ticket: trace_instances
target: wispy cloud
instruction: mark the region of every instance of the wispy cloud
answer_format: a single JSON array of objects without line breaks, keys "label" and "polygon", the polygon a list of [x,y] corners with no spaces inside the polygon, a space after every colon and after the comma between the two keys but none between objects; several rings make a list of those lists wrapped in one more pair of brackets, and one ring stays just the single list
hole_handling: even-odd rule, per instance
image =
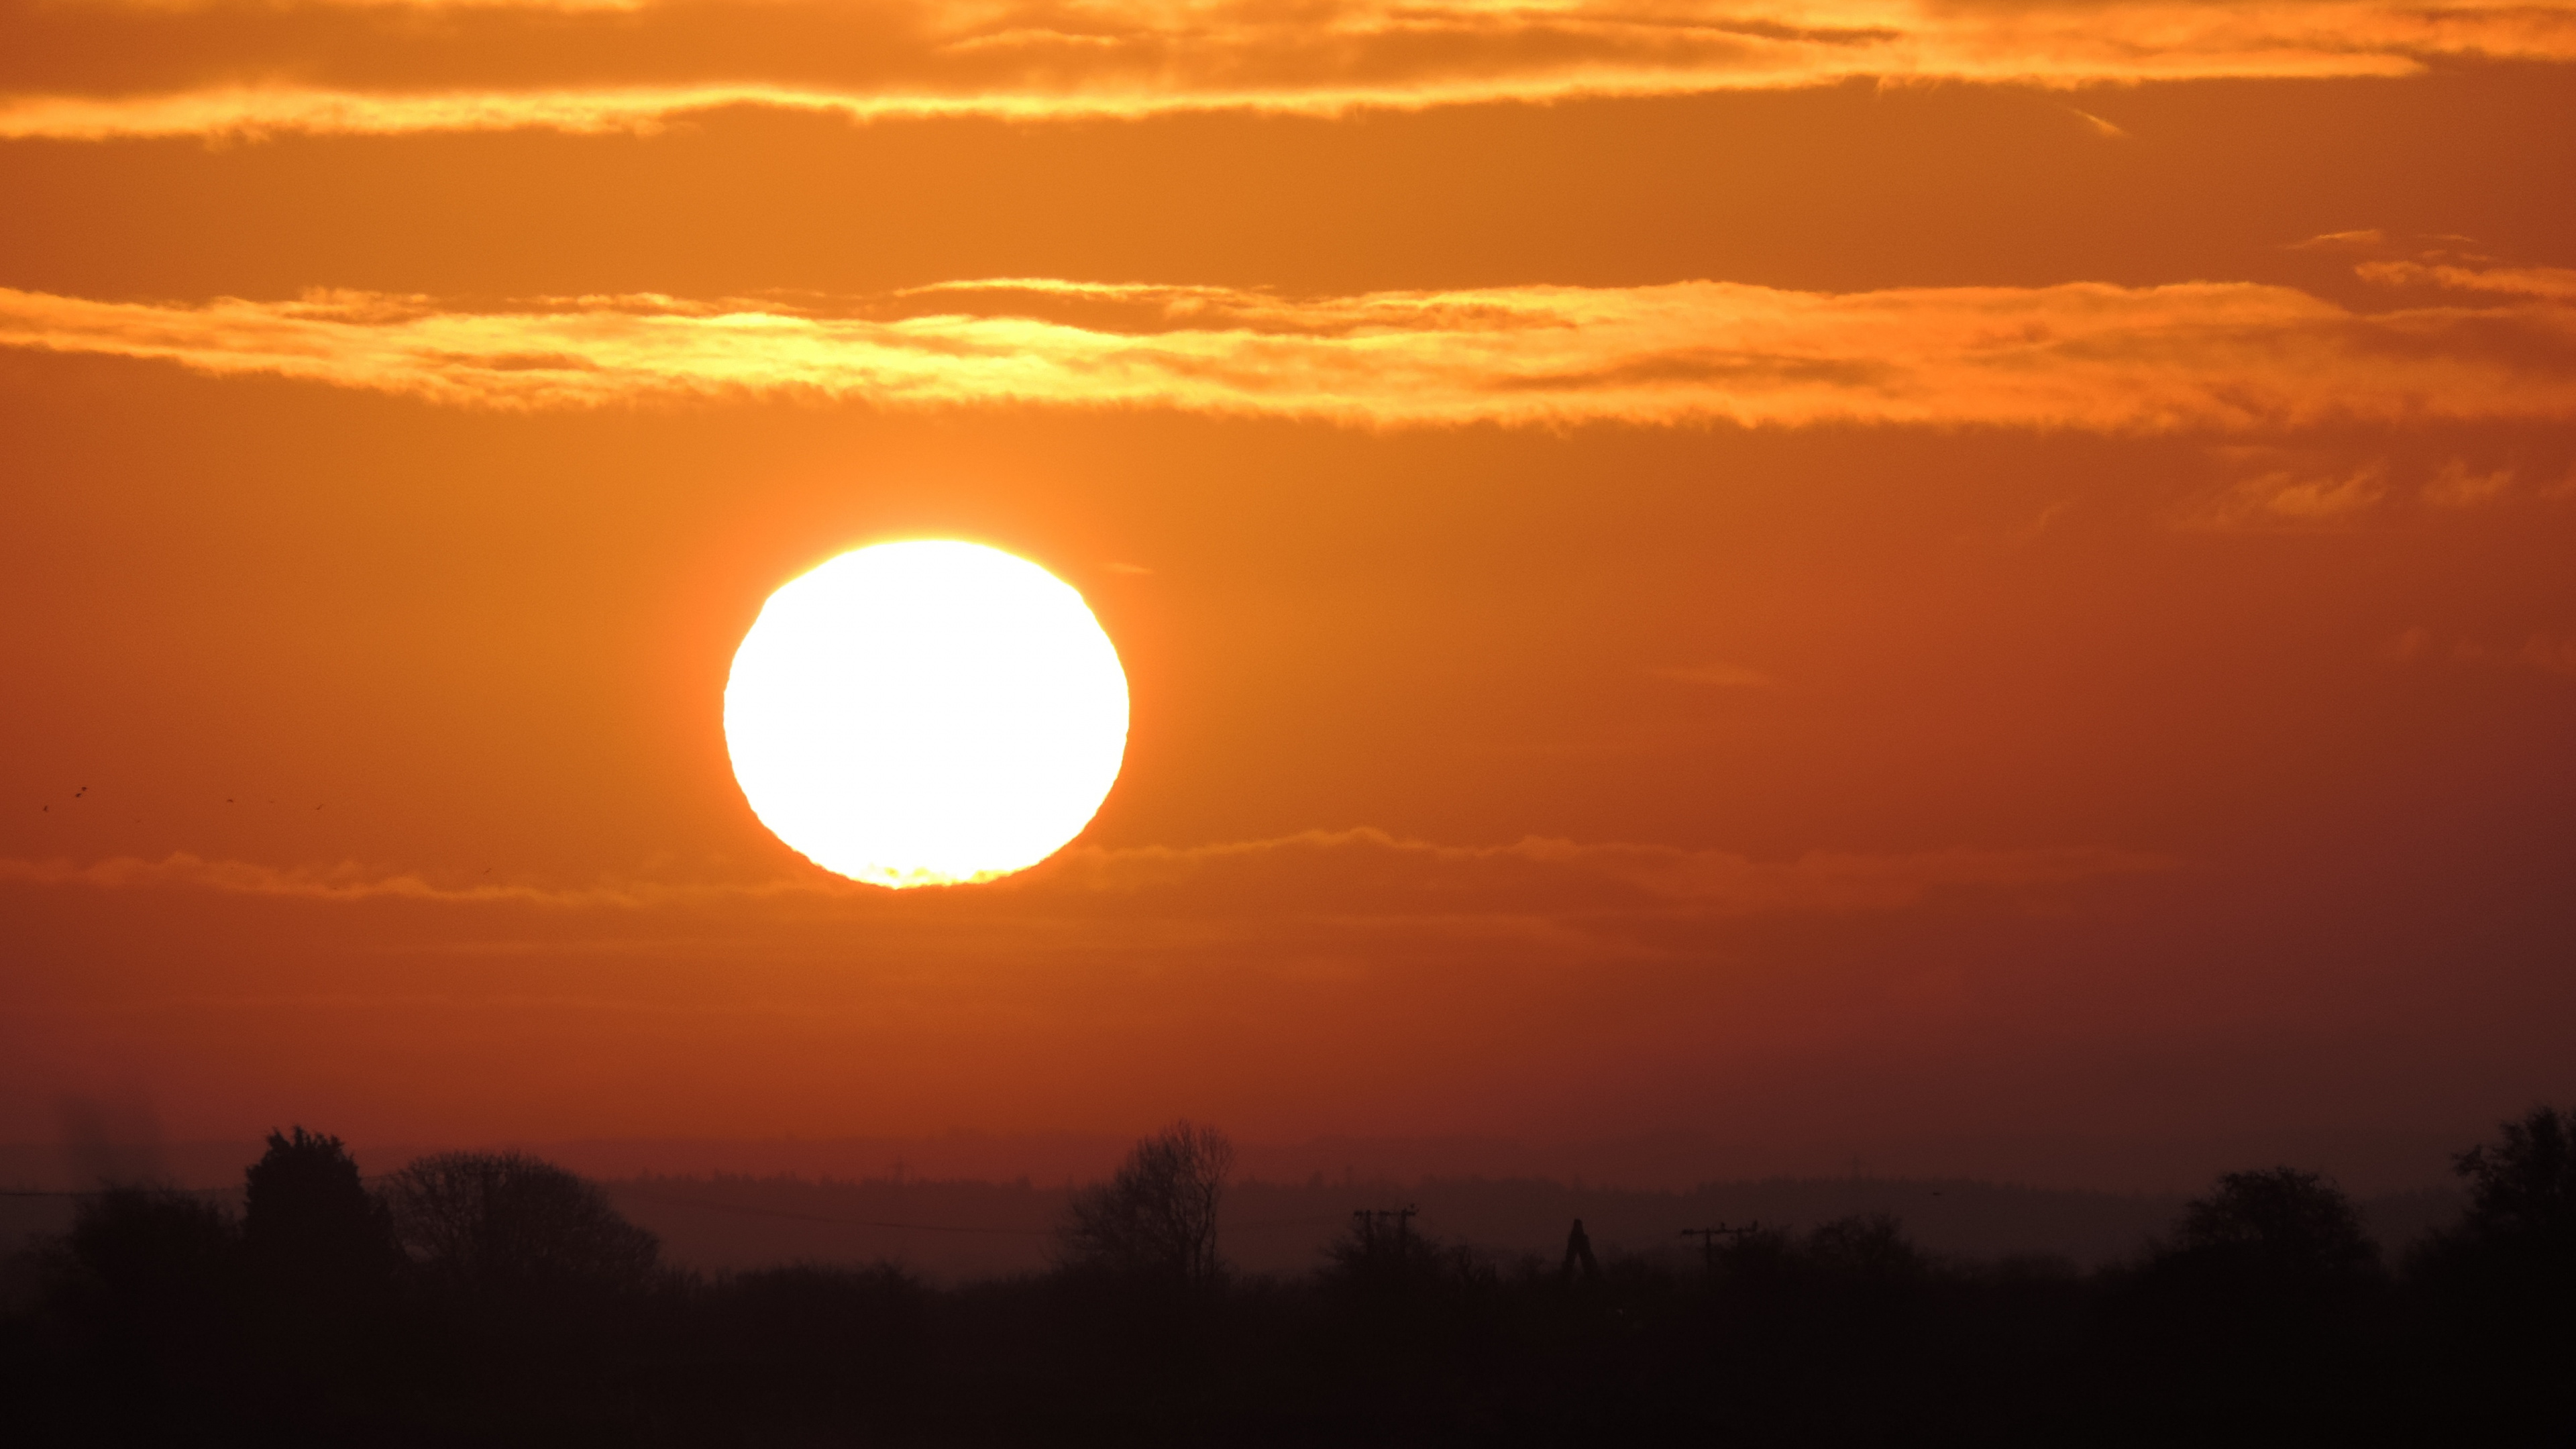
[{"label": "wispy cloud", "polygon": [[2107,139],[2126,139],[2129,134],[2125,129],[2092,113],[2079,109],[2069,108],[2070,112],[2094,134]]},{"label": "wispy cloud", "polygon": [[2227,531],[2291,530],[2330,527],[2349,523],[2375,508],[2388,494],[2385,464],[2373,461],[2334,471],[2293,468],[2269,470],[2241,480],[2187,511],[2180,521],[2185,527]]},{"label": "wispy cloud", "polygon": [[2382,524],[2398,519],[2508,506],[2550,506],[2565,494],[2552,486],[2532,486],[2516,463],[2492,459],[2478,463],[2464,457],[2392,458],[2378,445],[2306,446],[2303,441],[2286,444],[2220,445],[2210,449],[2222,481],[2182,504],[2173,521],[2186,528],[2228,531],[2319,531]]},{"label": "wispy cloud", "polygon": [[165,360],[213,375],[265,374],[485,408],[574,407],[674,399],[781,394],[889,406],[1145,407],[1328,420],[1357,425],[1669,423],[1966,425],[2131,432],[2292,428],[2335,420],[2560,419],[2576,415],[2576,306],[2522,293],[2477,304],[2362,313],[2288,288],[2249,284],[1908,289],[1833,295],[1702,281],[1633,288],[1528,287],[1298,299],[1219,289],[1020,280],[954,284],[827,308],[647,296],[549,299],[469,312],[415,297],[319,291],[289,302],[222,299],[197,306],[114,302],[0,289],[0,345]]},{"label": "wispy cloud", "polygon": [[2348,253],[2382,251],[2389,244],[2386,234],[2377,228],[2345,230],[2320,234],[2286,245],[2285,250],[2340,252]]},{"label": "wispy cloud", "polygon": [[284,866],[203,857],[181,851],[158,859],[116,857],[84,864],[64,860],[0,859],[0,883],[99,889],[184,889],[230,895],[333,902],[399,901],[454,905],[635,909],[708,898],[768,897],[836,889],[824,881],[775,881],[725,884],[683,883],[637,878],[576,885],[440,881],[430,873],[381,869],[354,862]]},{"label": "wispy cloud", "polygon": [[2512,468],[2476,469],[2463,460],[2454,459],[2444,465],[2423,489],[2422,496],[2426,503],[2440,508],[2461,508],[2474,507],[2498,500],[2512,491],[2516,476]]},{"label": "wispy cloud", "polygon": [[2384,261],[2363,263],[2355,269],[2366,280],[2393,286],[2412,285],[2499,295],[2529,297],[2560,301],[2576,301],[2576,268],[2474,266],[2450,262]]},{"label": "wispy cloud", "polygon": [[2171,869],[2168,858],[2111,848],[1955,849],[1899,854],[1815,852],[1782,861],[1657,845],[1533,838],[1498,846],[1448,846],[1363,828],[1189,847],[1071,848],[1037,870],[989,885],[898,895],[819,874],[738,882],[636,877],[567,884],[483,884],[355,864],[285,867],[180,853],[153,860],[125,857],[87,863],[0,858],[0,883],[65,889],[170,890],[329,903],[399,902],[451,908],[529,908],[553,912],[646,912],[798,903],[809,909],[938,909],[936,898],[978,899],[997,909],[1156,908],[1188,914],[1255,914],[1328,908],[1340,915],[1628,913],[1736,916],[1788,912],[1880,911],[1906,908],[1944,889],[2009,890]]},{"label": "wispy cloud", "polygon": [[2517,645],[2463,636],[2452,638],[2447,645],[2429,628],[2414,625],[2391,638],[2382,651],[2388,660],[2402,665],[2422,665],[2445,661],[2458,666],[2492,666],[2531,670],[2557,676],[2576,676],[2576,634],[2562,634],[2545,631],[2532,632]]},{"label": "wispy cloud", "polygon": [[1042,120],[1226,108],[1328,114],[1342,110],[1805,86],[1844,80],[2014,82],[2065,87],[2173,79],[2400,75],[2442,56],[2557,61],[2576,59],[2576,7],[2292,0],[2237,5],[2158,0],[2041,4],[1876,0],[1788,0],[1752,8],[1716,0],[1401,3],[1397,0],[1017,0],[1013,3],[938,3],[934,0],[580,0],[309,3],[145,1],[137,4],[22,6],[0,22],[0,47],[19,54],[0,135],[78,138],[269,133],[371,133],[533,127],[574,131],[645,130],[715,106],[756,105],[868,119],[968,114]]},{"label": "wispy cloud", "polygon": [[1813,852],[1786,860],[1758,860],[1737,853],[1632,843],[1590,843],[1535,837],[1499,846],[1457,846],[1407,839],[1366,829],[1316,832],[1234,845],[1067,853],[1060,879],[1093,890],[1132,892],[1258,876],[1345,909],[1428,901],[1538,911],[1620,903],[1632,909],[1732,915],[1803,911],[1889,910],[1912,906],[1943,889],[2010,889],[2172,869],[2169,858],[2109,848],[1957,849],[1899,854]]}]

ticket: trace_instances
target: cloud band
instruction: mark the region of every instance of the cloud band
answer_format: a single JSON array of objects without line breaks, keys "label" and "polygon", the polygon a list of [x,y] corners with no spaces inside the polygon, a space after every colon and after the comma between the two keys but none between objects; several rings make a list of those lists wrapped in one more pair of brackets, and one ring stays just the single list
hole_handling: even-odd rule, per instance
[{"label": "cloud band", "polygon": [[2317,0],[2225,5],[2172,0],[2039,4],[1832,0],[1749,9],[1712,0],[1651,3],[1408,4],[1385,0],[1057,0],[1015,4],[730,0],[675,3],[227,4],[34,6],[0,21],[0,49],[20,54],[0,104],[0,137],[87,139],[191,135],[344,134],[531,128],[584,132],[646,130],[719,107],[751,105],[873,120],[962,114],[1042,121],[1229,109],[1294,113],[1812,86],[1847,80],[2005,82],[2063,87],[2165,80],[2402,75],[2441,59],[2576,60],[2576,8]]},{"label": "cloud band", "polygon": [[2512,291],[2477,294],[2477,303],[2358,312],[2292,289],[2254,284],[1905,289],[1835,295],[1712,282],[1615,289],[1531,287],[1293,299],[1223,289],[1016,281],[952,284],[830,307],[648,296],[551,299],[474,312],[415,297],[319,292],[286,303],[224,299],[199,306],[112,302],[0,289],[0,346],[164,360],[211,375],[272,375],[480,408],[557,408],[674,399],[782,395],[883,406],[1141,407],[1379,426],[1725,422],[1757,427],[1839,424],[2238,432],[2350,421],[2561,419],[2576,415],[2576,308],[2525,268]]}]

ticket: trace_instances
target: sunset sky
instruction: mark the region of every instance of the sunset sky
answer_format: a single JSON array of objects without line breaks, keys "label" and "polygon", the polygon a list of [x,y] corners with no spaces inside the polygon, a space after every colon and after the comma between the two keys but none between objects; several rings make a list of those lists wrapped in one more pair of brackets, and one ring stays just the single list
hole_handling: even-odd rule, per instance
[{"label": "sunset sky", "polygon": [[[2576,1082],[2576,6],[1639,0],[1631,5],[812,0],[0,0],[0,1141],[49,1141],[67,1100],[144,1101],[170,1138],[240,1140],[293,1120],[369,1142],[1137,1133],[1184,1113],[1271,1144],[1325,1137],[1698,1142],[1706,1178],[1850,1168],[2144,1188],[2296,1155],[2362,1186],[2428,1182],[2495,1121]],[[892,893],[825,874],[762,829],[728,767],[721,700],[732,653],[773,589],[850,548],[904,538],[965,538],[1036,561],[1081,592],[1116,645],[1133,693],[1125,769],[1089,830],[1049,863],[996,884]]]}]

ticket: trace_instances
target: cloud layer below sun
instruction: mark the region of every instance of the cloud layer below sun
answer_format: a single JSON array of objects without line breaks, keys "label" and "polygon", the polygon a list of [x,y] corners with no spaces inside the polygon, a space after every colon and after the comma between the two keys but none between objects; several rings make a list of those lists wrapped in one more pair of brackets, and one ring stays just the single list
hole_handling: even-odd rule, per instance
[{"label": "cloud layer below sun", "polygon": [[2008,82],[2063,86],[2226,77],[2392,76],[2445,60],[2576,60],[2576,7],[2277,0],[2273,3],[1925,3],[1921,0],[1820,0],[1750,8],[1704,0],[1651,3],[1398,4],[1372,0],[1040,0],[1024,3],[941,4],[923,0],[738,0],[283,4],[177,3],[26,5],[0,19],[0,137],[106,138],[291,132],[372,134],[481,129],[640,130],[715,107],[753,105],[870,118],[966,114],[1041,120],[1219,109],[1328,114],[1355,108],[1700,93],[1854,80]]},{"label": "cloud layer below sun", "polygon": [[1971,425],[2111,431],[2253,431],[2355,421],[2557,419],[2576,411],[2576,312],[2565,273],[2534,268],[2440,276],[2418,268],[2407,307],[2362,312],[2289,288],[2247,283],[1900,289],[1835,295],[1704,281],[1635,288],[1528,287],[1295,299],[1232,290],[1017,280],[948,284],[833,305],[642,296],[544,299],[470,311],[415,297],[319,291],[289,302],[222,299],[195,306],[102,301],[0,288],[0,346],[164,360],[210,375],[271,375],[483,408],[581,407],[649,400],[781,395],[889,406],[1021,405],[1146,408],[1329,420],[1354,425],[1669,423]]},{"label": "cloud layer below sun", "polygon": [[1959,848],[1898,854],[1811,852],[1789,860],[1759,860],[1731,852],[1534,838],[1497,846],[1446,846],[1362,828],[1193,847],[1070,848],[1036,870],[995,885],[908,897],[814,873],[789,878],[720,882],[638,877],[573,884],[479,884],[358,866],[286,868],[179,853],[157,860],[117,857],[92,864],[0,858],[0,886],[197,892],[306,901],[537,909],[549,912],[709,912],[753,904],[774,919],[945,916],[952,906],[1015,918],[1145,914],[1164,920],[1303,915],[1326,903],[1336,918],[1434,921],[1483,916],[1580,935],[1642,921],[1902,910],[1943,892],[2027,892],[2091,880],[2171,871],[2179,862],[2148,853],[2098,847],[2022,849]]}]

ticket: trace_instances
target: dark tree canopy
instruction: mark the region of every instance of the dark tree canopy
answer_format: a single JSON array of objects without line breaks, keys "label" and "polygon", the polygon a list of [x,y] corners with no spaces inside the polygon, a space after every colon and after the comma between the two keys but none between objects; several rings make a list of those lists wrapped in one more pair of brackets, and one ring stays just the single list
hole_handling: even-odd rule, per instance
[{"label": "dark tree canopy", "polygon": [[1901,1221],[1888,1213],[1874,1213],[1846,1217],[1824,1223],[1809,1232],[1805,1246],[1808,1259],[1826,1275],[1848,1281],[1876,1284],[1914,1279],[1926,1273],[1930,1265],[1906,1235]]},{"label": "dark tree canopy", "polygon": [[2576,1341],[2576,1115],[2541,1105],[2518,1120],[2501,1124],[2498,1139],[2458,1154],[2453,1166],[2469,1187],[2470,1205],[2458,1225],[2434,1238],[2416,1255],[2427,1279],[2447,1290],[2482,1335],[2519,1335],[2530,1343],[2563,1346]]},{"label": "dark tree canopy", "polygon": [[1059,1234],[1061,1255],[1068,1265],[1197,1281],[1213,1279],[1219,1271],[1217,1252],[1218,1209],[1234,1162],[1234,1147],[1222,1132],[1183,1119],[1137,1143],[1110,1182],[1086,1189],[1074,1198]]},{"label": "dark tree canopy", "polygon": [[265,1154],[246,1170],[244,1242],[254,1267],[272,1282],[296,1289],[361,1286],[385,1278],[399,1261],[386,1210],[365,1188],[358,1166],[337,1137],[309,1133],[299,1125],[290,1134],[270,1133]]},{"label": "dark tree canopy", "polygon": [[521,1153],[451,1152],[417,1159],[388,1181],[387,1197],[400,1243],[432,1278],[475,1289],[633,1284],[647,1277],[658,1262],[658,1239],[619,1216],[600,1189],[569,1171]]},{"label": "dark tree canopy", "polygon": [[2378,1249],[2365,1232],[2359,1214],[2348,1195],[2321,1175],[2286,1167],[2222,1174],[2214,1191],[2188,1205],[2177,1232],[2176,1254],[2204,1267],[2244,1274],[2285,1285],[2324,1286],[2368,1275],[2377,1267]]},{"label": "dark tree canopy", "polygon": [[2576,1116],[2542,1105],[2518,1121],[2501,1124],[2501,1141],[2470,1148],[2455,1158],[2455,1171],[2471,1185],[2471,1205],[2464,1227],[2473,1235],[2549,1246],[2561,1254],[2576,1254]]},{"label": "dark tree canopy", "polygon": [[1924,1255],[1889,1215],[1761,1226],[1641,1254],[1605,1247],[1599,1275],[1569,1284],[1548,1252],[1508,1260],[1443,1237],[1443,1217],[1363,1208],[1320,1272],[1299,1279],[1220,1273],[1214,1234],[1231,1158],[1222,1135],[1184,1121],[1145,1140],[1062,1221],[1064,1272],[935,1287],[891,1267],[796,1266],[716,1275],[654,1271],[654,1240],[618,1218],[594,1184],[524,1155],[459,1153],[421,1159],[383,1184],[361,1183],[340,1144],[309,1132],[279,1133],[250,1177],[256,1236],[291,1256],[359,1220],[371,1185],[394,1212],[411,1259],[360,1292],[288,1293],[218,1197],[123,1187],[81,1201],[69,1236],[0,1262],[0,1444],[61,1444],[713,1445],[1106,1443],[1133,1449],[1211,1445],[2030,1444],[2576,1443],[2576,1401],[2566,1393],[2576,1295],[2534,1269],[2533,1245],[2564,1241],[2570,1121],[2553,1111],[2525,1117],[2459,1163],[2477,1198],[2459,1225],[2393,1275],[2379,1273],[2345,1196],[2322,1177],[2280,1168],[2221,1177],[2148,1260],[2098,1270]]},{"label": "dark tree canopy", "polygon": [[220,1207],[191,1193],[121,1185],[107,1189],[79,1204],[67,1242],[70,1258],[112,1294],[131,1302],[149,1304],[204,1297],[230,1281],[238,1242],[234,1219]]}]

